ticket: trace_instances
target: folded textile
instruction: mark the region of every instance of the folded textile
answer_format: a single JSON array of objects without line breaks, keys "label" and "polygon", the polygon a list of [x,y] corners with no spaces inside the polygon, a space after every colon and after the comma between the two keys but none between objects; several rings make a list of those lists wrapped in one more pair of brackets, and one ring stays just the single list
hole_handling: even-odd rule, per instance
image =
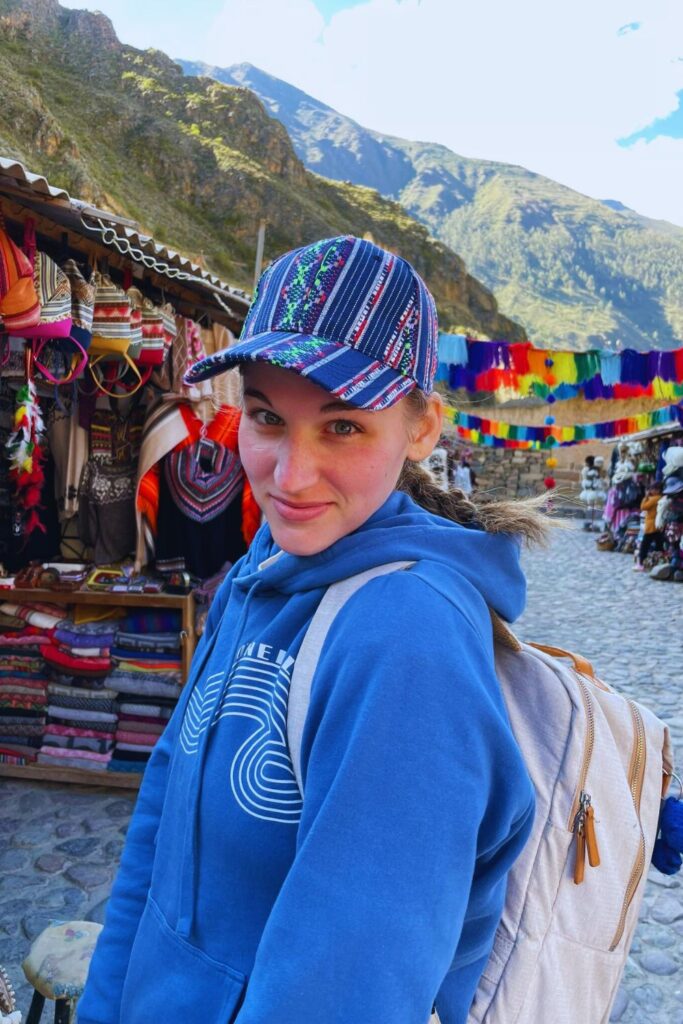
[{"label": "folded textile", "polygon": [[68,628],[83,629],[87,631],[94,627],[104,627],[115,628],[117,623],[123,616],[123,610],[119,607],[115,607],[104,605],[77,605],[73,608],[72,621],[68,623]]},{"label": "folded textile", "polygon": [[4,718],[13,717],[28,720],[34,720],[41,717],[45,714],[44,710],[37,709],[8,708],[0,708],[0,721]]},{"label": "folded textile", "polygon": [[125,673],[116,668],[110,675],[108,681],[110,686],[122,693],[128,693],[146,696],[178,697],[181,691],[180,683],[163,682],[147,675],[140,674],[136,677],[129,673]]},{"label": "folded textile", "polygon": [[35,693],[38,689],[44,693],[47,689],[47,679],[34,679],[29,675],[25,679],[13,676],[0,680],[0,693],[16,693],[20,692]]},{"label": "folded textile", "polygon": [[24,748],[19,746],[15,746],[10,744],[5,747],[0,746],[0,763],[17,765],[20,766],[33,763],[37,760],[36,756],[37,752],[31,748]]},{"label": "folded textile", "polygon": [[[114,733],[117,724],[113,722],[93,721],[87,723],[82,720],[63,717],[54,717],[48,716],[47,721],[48,725],[60,725],[77,729],[82,729],[88,725],[99,732],[108,733]],[[68,713],[67,709],[64,709],[65,713]]]},{"label": "folded textile", "polygon": [[136,701],[132,699],[133,695],[126,694],[125,700],[119,704],[119,709],[121,713],[126,715],[154,717],[166,721],[170,719],[175,703],[175,701],[172,707],[161,706],[152,703],[148,703],[144,700]]},{"label": "folded textile", "polygon": [[33,696],[46,697],[46,687],[40,683],[37,687],[32,687],[28,685],[11,685],[6,687],[0,686],[0,698],[8,696]]},{"label": "folded textile", "polygon": [[116,644],[110,650],[111,657],[121,662],[128,662],[143,665],[152,664],[167,665],[171,668],[179,668],[181,664],[181,657],[172,650],[164,650],[156,651],[140,649],[132,649]]},{"label": "folded textile", "polygon": [[91,711],[86,709],[66,708],[62,708],[52,703],[47,706],[47,715],[54,718],[63,718],[67,717],[72,720],[86,722],[117,723],[117,714],[100,711]]},{"label": "folded textile", "polygon": [[0,665],[0,676],[11,674],[15,671],[27,673],[39,673],[43,671],[44,665],[42,658],[39,656],[17,654],[13,652],[9,654],[5,654],[1,656]]},{"label": "folded textile", "polygon": [[101,740],[112,740],[113,728],[110,730],[83,728],[72,726],[67,726],[53,722],[46,724],[44,731],[45,736],[57,736],[70,737],[91,738]]},{"label": "folded textile", "polygon": [[42,747],[57,747],[66,749],[83,750],[93,751],[99,753],[109,753],[113,748],[114,744],[113,739],[105,740],[82,736],[61,736],[50,733],[46,733],[43,738]]},{"label": "folded textile", "polygon": [[41,654],[47,663],[59,669],[62,673],[76,675],[86,675],[91,677],[104,676],[111,671],[111,662],[109,658],[95,658],[76,657],[67,653],[53,644],[41,646]]},{"label": "folded textile", "polygon": [[77,658],[106,658],[110,657],[110,647],[106,646],[78,647],[63,643],[59,643],[56,648],[69,656]]},{"label": "folded textile", "polygon": [[114,699],[117,695],[117,691],[103,687],[101,688],[90,688],[85,685],[78,685],[74,686],[62,683],[50,682],[48,685],[48,693],[61,696],[70,697],[82,697],[100,699]]},{"label": "folded textile", "polygon": [[128,654],[125,659],[115,658],[114,665],[118,670],[131,674],[138,674],[154,676],[167,676],[170,681],[182,681],[182,675],[180,667],[180,659],[163,659],[157,658],[149,663],[132,658]]},{"label": "folded textile", "polygon": [[0,734],[4,736],[10,735],[15,736],[42,736],[45,726],[44,720],[39,721],[35,724],[30,724],[14,721],[8,722],[0,722]]},{"label": "folded textile", "polygon": [[115,738],[118,749],[151,749],[159,739],[159,734],[152,734],[131,732],[120,729],[115,732]]},{"label": "folded textile", "polygon": [[0,745],[21,745],[31,749],[39,748],[43,742],[42,737],[42,731],[35,734],[26,735],[19,733],[0,733]]},{"label": "folded textile", "polygon": [[164,633],[135,633],[119,630],[116,636],[116,646],[142,651],[156,652],[161,651],[177,651],[180,647],[180,634],[176,632]]},{"label": "folded textile", "polygon": [[30,605],[25,604],[21,605],[5,602],[0,605],[0,613],[21,620],[22,625],[26,623],[44,629],[54,628],[65,619],[64,611],[57,606],[40,604]]},{"label": "folded textile", "polygon": [[180,611],[147,611],[143,612],[130,612],[123,617],[119,624],[119,629],[125,632],[140,633],[146,633],[180,631],[182,627],[182,619]]},{"label": "folded textile", "polygon": [[[90,624],[86,632],[85,627],[78,627],[71,622],[67,625],[63,625],[55,629],[54,638],[60,643],[73,647],[89,647],[94,646],[111,647],[115,641],[116,631],[111,624]],[[102,628],[93,628],[97,626]]]},{"label": "folded textile", "polygon": [[91,711],[108,712],[116,712],[115,700],[111,699],[105,699],[73,697],[68,697],[52,694],[50,694],[50,705],[54,707],[58,707],[70,709],[79,709]]},{"label": "folded textile", "polygon": [[[108,762],[111,756],[107,753],[100,753],[93,751],[83,750],[78,753],[79,758],[82,758],[87,761],[100,762]],[[72,750],[54,747],[42,751],[54,757],[63,758],[67,758],[73,756]]]},{"label": "folded textile", "polygon": [[47,698],[39,695],[34,696],[24,695],[13,696],[10,694],[0,694],[0,713],[10,709],[17,709],[42,711],[46,708]]},{"label": "folded textile", "polygon": [[[95,762],[88,760],[81,756],[59,757],[41,750],[37,755],[37,762],[40,764],[50,765],[61,768],[67,767],[72,768],[83,768],[89,770],[105,771],[108,766],[107,762]],[[73,755],[76,752],[68,752]]]},{"label": "folded textile", "polygon": [[164,730],[166,723],[156,719],[139,716],[139,720],[132,720],[132,716],[119,715],[119,727],[130,733],[145,733],[152,735],[160,736]]}]

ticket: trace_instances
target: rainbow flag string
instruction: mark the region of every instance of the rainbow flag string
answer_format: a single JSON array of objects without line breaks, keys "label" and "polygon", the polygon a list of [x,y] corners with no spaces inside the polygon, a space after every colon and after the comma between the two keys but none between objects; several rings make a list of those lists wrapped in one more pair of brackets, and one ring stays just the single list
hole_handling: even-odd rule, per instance
[{"label": "rainbow flag string", "polygon": [[592,440],[606,440],[643,431],[655,426],[663,426],[670,423],[683,425],[683,403],[630,417],[596,423],[580,424],[572,426],[563,426],[552,423],[544,426],[519,425],[487,419],[461,412],[451,407],[445,408],[445,419],[456,427],[459,436],[475,444],[483,444],[492,447],[545,449],[557,446],[573,445]]},{"label": "rainbow flag string", "polygon": [[503,341],[479,341],[460,335],[441,334],[439,340],[439,362],[436,379],[445,382],[452,389],[463,389],[469,392],[501,392],[507,399],[533,395],[551,402],[580,396],[588,400],[650,397],[671,401],[683,400],[683,348],[639,352],[628,348],[618,353],[599,350],[576,352],[553,349],[539,349],[528,343],[510,343]]}]

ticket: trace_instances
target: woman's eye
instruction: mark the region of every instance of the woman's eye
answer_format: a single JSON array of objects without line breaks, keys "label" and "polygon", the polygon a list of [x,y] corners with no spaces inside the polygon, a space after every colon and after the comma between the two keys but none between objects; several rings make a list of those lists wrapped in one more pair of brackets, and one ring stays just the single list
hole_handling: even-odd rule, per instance
[{"label": "woman's eye", "polygon": [[333,434],[344,436],[348,436],[360,432],[360,428],[356,424],[351,421],[345,420],[338,420],[329,425]]},{"label": "woman's eye", "polygon": [[274,426],[279,425],[283,422],[280,417],[270,410],[264,409],[257,409],[248,413],[248,416],[255,422],[261,425],[268,426]]}]

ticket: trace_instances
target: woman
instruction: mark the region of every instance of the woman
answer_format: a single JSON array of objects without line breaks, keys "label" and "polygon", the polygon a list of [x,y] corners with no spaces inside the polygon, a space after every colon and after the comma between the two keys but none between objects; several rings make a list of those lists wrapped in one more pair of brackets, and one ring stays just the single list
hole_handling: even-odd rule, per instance
[{"label": "woman", "polygon": [[[523,610],[525,588],[514,537],[452,522],[421,507],[396,485],[414,490],[422,504],[471,521],[475,510],[462,496],[441,494],[415,466],[438,442],[442,401],[432,390],[438,339],[434,300],[408,263],[368,242],[346,236],[286,253],[261,278],[239,345],[200,361],[187,376],[193,383],[239,364],[244,388],[239,454],[266,522],[217,595],[179,707],[149,762],[79,1013],[80,1024],[147,1024],[156,1018],[187,1024],[426,1024],[435,1001],[443,1024],[464,1022],[503,907],[507,872],[526,840],[533,816],[533,791],[507,719],[494,671],[489,607],[511,621]],[[312,617],[329,584],[396,559],[416,562],[412,568],[373,579],[356,593],[333,622],[314,677],[300,751],[305,797],[298,791],[287,744],[287,698],[293,663]]]}]

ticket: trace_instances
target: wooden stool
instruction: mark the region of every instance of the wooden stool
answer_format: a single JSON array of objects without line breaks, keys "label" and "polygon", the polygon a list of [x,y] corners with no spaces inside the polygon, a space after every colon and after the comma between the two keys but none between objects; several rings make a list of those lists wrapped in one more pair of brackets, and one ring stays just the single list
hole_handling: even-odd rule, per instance
[{"label": "wooden stool", "polygon": [[54,1024],[70,1024],[74,1007],[83,990],[91,959],[102,925],[87,921],[72,921],[50,925],[35,941],[22,965],[26,977],[35,990],[25,1024],[39,1024],[46,998],[55,1001]]}]

